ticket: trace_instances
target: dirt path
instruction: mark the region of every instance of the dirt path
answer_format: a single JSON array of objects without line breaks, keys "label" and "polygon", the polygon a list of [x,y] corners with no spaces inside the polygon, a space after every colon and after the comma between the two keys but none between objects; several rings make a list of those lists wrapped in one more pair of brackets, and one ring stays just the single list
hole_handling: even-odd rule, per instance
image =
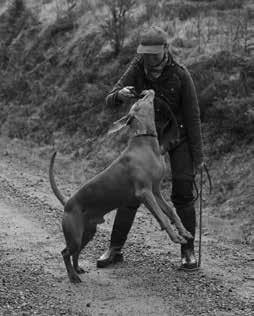
[{"label": "dirt path", "polygon": [[[113,214],[107,217],[105,224],[99,226],[97,235],[82,254],[80,262],[87,272],[82,277],[83,282],[78,285],[69,284],[60,253],[64,245],[60,226],[62,210],[50,190],[47,179],[47,161],[39,160],[33,156],[25,157],[12,155],[8,152],[0,156],[0,259],[1,268],[0,291],[0,315],[180,315],[221,315],[252,315],[254,305],[253,270],[254,257],[251,248],[243,243],[236,242],[239,232],[236,226],[221,219],[209,216],[209,209],[205,210],[204,226],[203,267],[199,272],[192,274],[177,271],[179,246],[170,244],[165,234],[160,231],[157,224],[146,211],[140,210],[124,250],[125,262],[109,269],[96,269],[96,259],[106,247],[112,225]],[[71,182],[67,183],[64,175],[60,172],[59,179],[61,187],[73,189],[77,184]]]},{"label": "dirt path", "polygon": [[36,219],[32,217],[29,209],[11,206],[1,203],[0,208],[1,234],[1,249],[4,266],[2,283],[4,288],[9,289],[8,295],[2,298],[2,313],[8,311],[11,315],[19,310],[28,314],[58,315],[58,314],[119,315],[123,313],[136,315],[141,314],[166,314],[174,310],[173,306],[167,306],[162,298],[155,296],[151,292],[139,287],[133,288],[126,279],[117,278],[114,274],[114,269],[96,270],[94,264],[83,259],[82,264],[88,273],[84,275],[82,285],[74,286],[69,283],[59,254],[63,244],[60,234],[52,235],[38,223]]}]

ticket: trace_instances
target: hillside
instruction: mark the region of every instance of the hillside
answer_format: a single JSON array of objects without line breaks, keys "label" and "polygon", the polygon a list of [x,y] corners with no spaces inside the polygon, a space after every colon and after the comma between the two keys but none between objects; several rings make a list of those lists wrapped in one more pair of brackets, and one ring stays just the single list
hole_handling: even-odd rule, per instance
[{"label": "hillside", "polygon": [[147,25],[158,24],[169,33],[170,49],[178,61],[187,65],[193,76],[198,93],[202,116],[206,157],[214,182],[214,195],[208,199],[217,215],[233,218],[237,221],[247,216],[247,223],[243,222],[247,243],[253,241],[253,183],[254,95],[254,59],[253,54],[254,14],[252,1],[229,1],[225,0],[203,1],[158,1],[156,5],[151,1],[134,1],[126,16],[126,25],[124,38],[117,49],[115,34],[109,27],[112,21],[111,10],[105,5],[111,1],[60,1],[1,1],[0,2],[0,134],[5,137],[22,139],[37,147],[50,151],[52,147],[73,158],[84,160],[89,174],[102,169],[116,157],[125,144],[128,137],[127,133],[108,138],[106,134],[109,125],[122,114],[126,112],[126,108],[122,107],[118,110],[105,108],[104,98],[113,85],[126,68],[136,49],[139,32]]},{"label": "hillside", "polygon": [[[0,315],[109,315],[246,316],[253,316],[254,207],[254,5],[252,0],[128,0],[0,0],[0,264],[1,268],[0,287]],[[159,25],[168,33],[171,51],[178,62],[186,65],[192,74],[197,90],[201,111],[205,158],[213,183],[213,192],[209,194],[208,180],[204,178],[202,242],[202,267],[194,273],[179,271],[180,257],[179,246],[171,242],[157,222],[145,208],[140,207],[123,250],[125,261],[105,269],[98,269],[95,262],[108,246],[115,211],[106,215],[104,224],[98,225],[96,236],[80,254],[80,263],[86,272],[82,275],[82,283],[73,285],[69,283],[61,253],[65,243],[61,225],[64,210],[50,188],[48,176],[49,161],[53,151],[58,150],[55,166],[56,181],[64,196],[69,197],[86,181],[110,164],[125,147],[129,137],[127,129],[118,134],[108,135],[107,131],[113,121],[127,112],[126,105],[115,109],[105,107],[105,97],[135,54],[140,30],[151,24]],[[162,184],[163,195],[170,203],[171,179],[169,163],[168,172]],[[196,254],[198,254],[198,236],[195,240]],[[199,200],[197,200],[197,223],[199,216]],[[196,176],[196,183],[199,188],[200,177]]]}]

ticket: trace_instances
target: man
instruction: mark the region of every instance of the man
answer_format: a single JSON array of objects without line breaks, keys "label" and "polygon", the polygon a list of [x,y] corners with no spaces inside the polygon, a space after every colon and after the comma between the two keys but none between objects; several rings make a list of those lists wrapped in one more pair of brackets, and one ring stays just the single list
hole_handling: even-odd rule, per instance
[{"label": "man", "polygon": [[[169,51],[166,33],[155,25],[141,35],[140,44],[137,49],[137,54],[126,71],[106,98],[107,106],[119,106],[133,97],[133,91],[138,94],[145,89],[153,89],[155,93],[154,105],[155,111],[156,128],[159,136],[159,142],[169,153],[172,175],[172,190],[171,199],[185,228],[194,236],[196,223],[193,192],[194,178],[197,171],[202,167],[203,162],[200,113],[195,88],[191,77],[187,69],[175,62]],[[121,250],[126,240],[139,205],[131,205],[125,208],[118,209],[116,215],[111,236],[110,248],[97,260],[97,267],[105,267],[116,262],[124,260]],[[198,268],[194,252],[194,239],[190,239],[185,245],[181,245],[181,269],[193,270]],[[177,133],[167,133],[172,129],[177,130]]]}]

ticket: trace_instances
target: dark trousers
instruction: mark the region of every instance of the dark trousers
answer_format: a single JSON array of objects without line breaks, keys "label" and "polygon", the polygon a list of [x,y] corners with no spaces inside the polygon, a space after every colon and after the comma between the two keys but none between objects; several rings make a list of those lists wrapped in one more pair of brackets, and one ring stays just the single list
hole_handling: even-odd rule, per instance
[{"label": "dark trousers", "polygon": [[[176,209],[177,213],[186,229],[195,237],[196,218],[195,214],[193,190],[194,182],[194,177],[193,160],[189,148],[188,143],[184,142],[173,151],[169,153],[170,159],[172,178],[172,188],[171,199]],[[139,205],[135,205],[118,209],[116,215],[111,236],[111,246],[121,248],[125,242],[135,217],[136,212]],[[182,246],[182,250],[185,249],[194,248],[194,239],[190,239],[188,243]]]}]

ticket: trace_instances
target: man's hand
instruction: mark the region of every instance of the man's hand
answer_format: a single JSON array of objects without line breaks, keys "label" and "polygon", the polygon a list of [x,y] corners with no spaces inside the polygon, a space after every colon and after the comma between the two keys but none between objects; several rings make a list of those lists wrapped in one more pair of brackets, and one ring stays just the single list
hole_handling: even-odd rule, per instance
[{"label": "man's hand", "polygon": [[118,91],[118,96],[117,94],[118,99],[124,102],[125,101],[130,100],[130,99],[135,97],[135,94],[132,92],[136,90],[135,89],[133,86],[127,86]]}]

